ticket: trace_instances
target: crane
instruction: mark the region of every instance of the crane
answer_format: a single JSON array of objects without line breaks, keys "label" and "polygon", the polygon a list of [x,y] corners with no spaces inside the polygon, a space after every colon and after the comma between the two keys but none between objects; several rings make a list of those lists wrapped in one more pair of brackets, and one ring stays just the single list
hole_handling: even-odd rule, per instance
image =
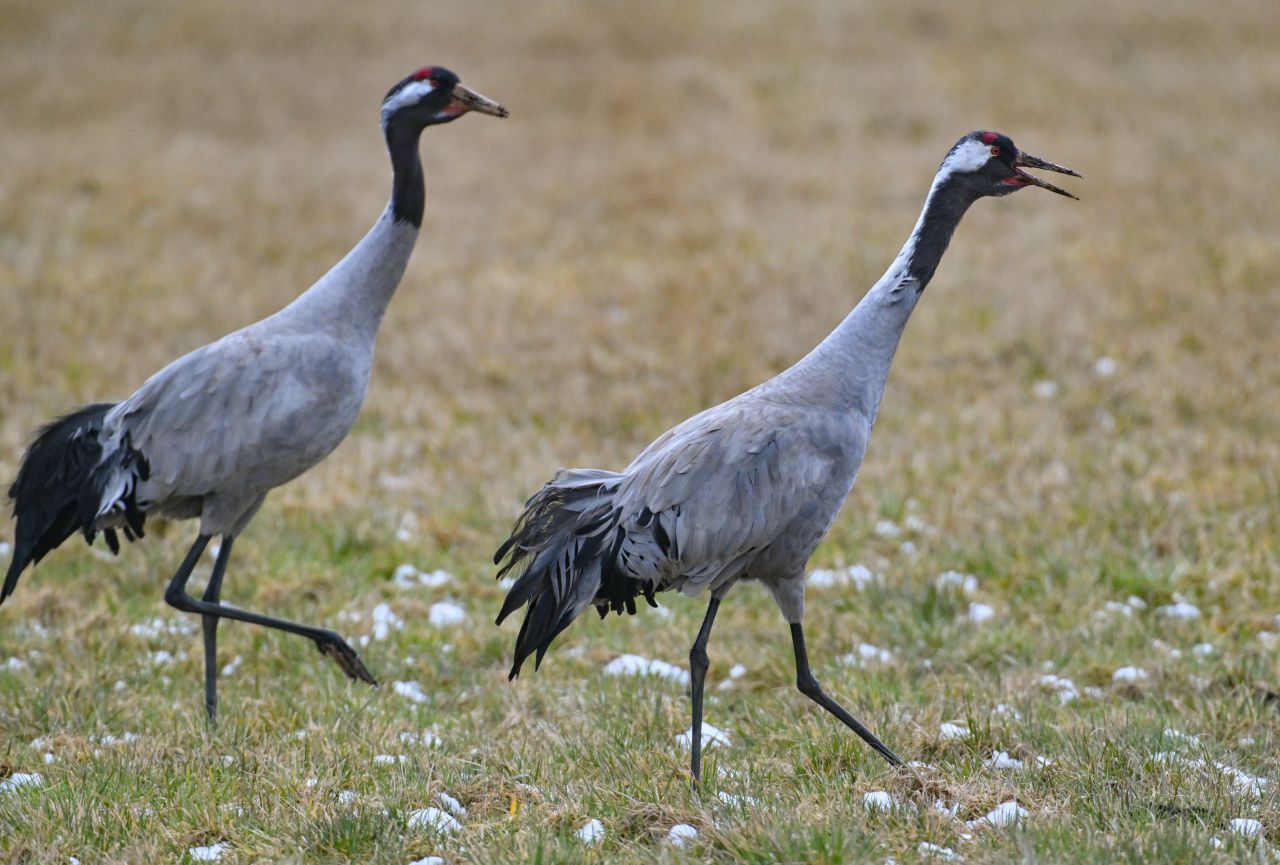
[{"label": "crane", "polygon": [[[202,617],[205,671],[205,708],[211,724],[217,718],[216,643],[219,619],[234,619],[306,637],[353,679],[377,685],[356,652],[334,631],[283,620],[218,602],[233,543],[256,514],[269,491],[299,476],[326,457],[348,435],[366,396],[378,326],[404,272],[422,223],[425,195],[419,140],[424,128],[453,121],[470,110],[505,118],[506,108],[458,83],[457,75],[441,67],[427,65],[394,85],[381,104],[381,123],[394,172],[390,201],[370,231],[337,265],[282,310],[185,355],[159,371],[123,402],[86,405],[47,424],[34,436],[8,492],[16,519],[14,547],[0,597],[0,604],[13,592],[21,573],[78,531],[91,545],[100,531],[112,553],[118,553],[120,532],[129,542],[142,537],[147,516],[199,520],[198,535],[163,595],[170,606]],[[217,535],[221,540],[203,597],[190,597],[185,587],[208,544]]]},{"label": "crane", "polygon": [[885,274],[828,337],[789,369],[756,387],[692,417],[661,435],[621,472],[582,468],[562,469],[530,499],[494,558],[500,577],[521,566],[496,619],[499,625],[518,608],[525,607],[509,677],[514,679],[531,653],[537,669],[555,637],[590,605],[603,617],[610,612],[635,614],[638,596],[656,608],[655,592],[710,593],[709,605],[689,655],[691,674],[691,776],[695,789],[700,779],[704,680],[709,666],[707,643],[721,601],[738,581],[755,580],[767,589],[790,627],[798,690],[839,719],[893,766],[902,760],[822,688],[810,669],[803,630],[805,566],[853,487],[878,411],[890,366],[903,330],[968,207],[982,197],[1006,195],[1029,185],[1076,197],[1024,170],[1032,167],[1077,176],[1076,172],[1020,151],[1006,135],[978,130],[959,139],[942,162],[913,231]]}]

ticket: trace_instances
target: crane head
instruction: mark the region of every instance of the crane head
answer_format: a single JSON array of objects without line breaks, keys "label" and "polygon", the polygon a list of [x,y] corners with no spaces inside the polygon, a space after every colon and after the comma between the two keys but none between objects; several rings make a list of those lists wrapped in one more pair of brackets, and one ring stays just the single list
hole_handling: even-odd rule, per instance
[{"label": "crane head", "polygon": [[1006,135],[988,131],[975,131],[961,138],[947,155],[938,173],[968,186],[976,197],[1006,195],[1027,186],[1036,186],[1078,200],[1076,196],[1025,171],[1026,168],[1041,169],[1077,177],[1081,176],[1076,171],[1023,152]]},{"label": "crane head", "polygon": [[451,122],[471,110],[499,117],[508,117],[508,110],[500,104],[460,84],[457,75],[440,66],[427,66],[416,71],[392,87],[383,100],[381,112],[382,123],[385,128],[393,122],[402,122],[419,128]]}]

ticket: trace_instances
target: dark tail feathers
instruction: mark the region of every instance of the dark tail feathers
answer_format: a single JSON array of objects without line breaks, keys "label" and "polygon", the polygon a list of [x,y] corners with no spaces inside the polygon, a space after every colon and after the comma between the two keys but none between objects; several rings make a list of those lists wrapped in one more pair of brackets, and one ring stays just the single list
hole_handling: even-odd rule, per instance
[{"label": "dark tail feathers", "polygon": [[[40,429],[26,452],[17,475],[8,492],[16,520],[14,549],[0,596],[1,603],[12,593],[23,569],[38,562],[79,529],[90,544],[96,535],[95,523],[108,473],[117,468],[131,469],[135,476],[144,479],[150,473],[145,459],[126,445],[117,460],[102,464],[103,449],[99,437],[105,415],[115,404],[99,403],[85,406],[55,420]],[[124,533],[130,541],[142,536],[145,516],[137,505],[132,484],[119,504],[125,520]],[[114,554],[120,549],[115,529],[104,529],[105,540]]]},{"label": "dark tail feathers", "polygon": [[509,592],[497,618],[498,625],[521,605],[528,604],[526,615],[517,639],[510,679],[518,675],[525,659],[536,651],[535,668],[539,666],[553,639],[596,599],[603,584],[607,588],[619,581],[615,563],[624,535],[613,499],[623,475],[594,469],[564,469],[528,501],[511,534],[494,556],[495,565],[507,559],[497,574],[500,578],[523,562],[525,568]]}]

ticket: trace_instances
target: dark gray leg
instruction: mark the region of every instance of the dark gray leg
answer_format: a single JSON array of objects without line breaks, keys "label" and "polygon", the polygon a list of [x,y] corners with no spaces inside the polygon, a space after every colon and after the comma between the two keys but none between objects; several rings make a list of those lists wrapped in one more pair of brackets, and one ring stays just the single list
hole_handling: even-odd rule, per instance
[{"label": "dark gray leg", "polygon": [[800,691],[835,716],[853,731],[893,766],[903,766],[903,761],[877,738],[873,733],[852,716],[838,703],[825,693],[811,671],[809,665],[801,623],[792,623],[791,629],[797,672],[797,686]]},{"label": "dark gray leg", "polygon": [[[219,617],[205,614],[202,618],[205,660],[205,707],[210,725],[216,724],[217,694],[217,677],[218,671],[216,645]],[[203,601],[215,604],[219,601],[221,586],[234,539],[234,535],[224,535],[222,540],[214,566],[205,591],[202,597]]]},{"label": "dark gray leg", "polygon": [[199,558],[210,540],[209,536],[199,535],[184,561],[166,589],[164,601],[177,609],[205,616],[238,620],[302,636],[314,641],[321,652],[333,659],[348,676],[374,685],[378,684],[352,648],[336,632],[292,622],[212,602],[191,598],[186,591],[186,585]]},{"label": "dark gray leg", "polygon": [[695,793],[700,782],[701,744],[703,717],[703,701],[705,676],[709,666],[709,660],[706,649],[709,636],[720,602],[720,598],[712,597],[699,632],[690,652],[692,715],[692,724],[691,759],[692,787]]}]

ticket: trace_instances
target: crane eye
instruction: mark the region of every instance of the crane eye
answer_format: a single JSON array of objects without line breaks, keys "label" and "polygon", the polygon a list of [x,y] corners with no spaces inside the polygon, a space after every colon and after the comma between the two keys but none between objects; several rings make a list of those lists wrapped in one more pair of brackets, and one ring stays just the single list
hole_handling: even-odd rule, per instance
[{"label": "crane eye", "polygon": [[993,156],[999,156],[1001,151],[999,146],[993,145],[990,148],[990,154]]}]

